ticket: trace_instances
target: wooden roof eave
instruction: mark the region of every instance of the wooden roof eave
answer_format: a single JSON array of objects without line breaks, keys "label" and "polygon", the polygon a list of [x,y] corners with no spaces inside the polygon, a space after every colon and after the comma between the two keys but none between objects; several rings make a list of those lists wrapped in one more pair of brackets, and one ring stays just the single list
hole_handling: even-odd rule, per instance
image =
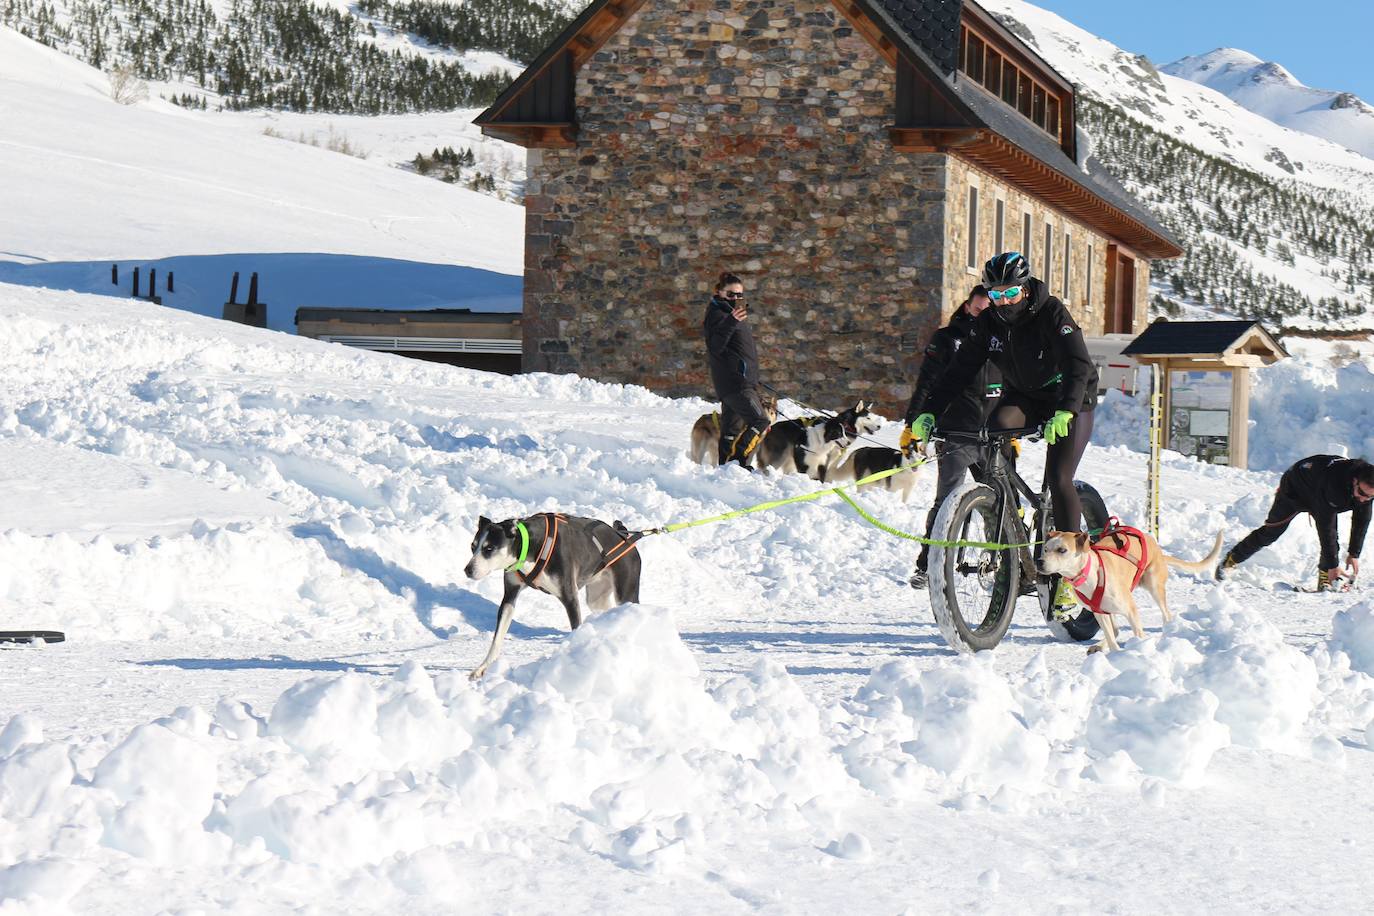
[{"label": "wooden roof eave", "polygon": [[1119,238],[1148,258],[1168,259],[1183,255],[1182,250],[1135,219],[1088,189],[991,131],[982,131],[976,141],[942,150],[966,160],[1014,186],[1054,203],[1067,213],[1111,236]]}]

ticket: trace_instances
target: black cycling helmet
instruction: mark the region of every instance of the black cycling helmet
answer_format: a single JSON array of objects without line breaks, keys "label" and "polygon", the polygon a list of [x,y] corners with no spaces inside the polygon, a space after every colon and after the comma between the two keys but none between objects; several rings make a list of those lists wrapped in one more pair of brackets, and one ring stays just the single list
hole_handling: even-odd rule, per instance
[{"label": "black cycling helmet", "polygon": [[988,287],[1011,286],[1023,284],[1030,279],[1031,273],[1027,259],[1018,252],[1011,251],[999,254],[986,262],[982,275],[983,283]]}]

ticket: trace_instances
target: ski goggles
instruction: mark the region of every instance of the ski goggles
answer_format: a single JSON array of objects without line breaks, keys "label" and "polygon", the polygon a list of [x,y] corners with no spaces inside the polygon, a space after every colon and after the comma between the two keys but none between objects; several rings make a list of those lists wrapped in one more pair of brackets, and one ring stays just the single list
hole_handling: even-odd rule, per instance
[{"label": "ski goggles", "polygon": [[988,290],[987,295],[991,301],[996,302],[1002,299],[1010,299],[1015,298],[1021,294],[1023,288],[1020,286],[1014,286],[1002,291],[994,290]]}]

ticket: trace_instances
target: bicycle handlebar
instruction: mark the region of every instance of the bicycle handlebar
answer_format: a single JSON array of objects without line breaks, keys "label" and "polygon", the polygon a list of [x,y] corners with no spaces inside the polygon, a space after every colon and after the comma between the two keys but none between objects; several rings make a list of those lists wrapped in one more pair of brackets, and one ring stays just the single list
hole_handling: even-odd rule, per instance
[{"label": "bicycle handlebar", "polygon": [[1041,426],[1010,428],[991,430],[984,428],[976,430],[956,430],[936,429],[932,435],[932,439],[952,439],[982,443],[987,443],[1015,438],[1037,439],[1041,437]]}]

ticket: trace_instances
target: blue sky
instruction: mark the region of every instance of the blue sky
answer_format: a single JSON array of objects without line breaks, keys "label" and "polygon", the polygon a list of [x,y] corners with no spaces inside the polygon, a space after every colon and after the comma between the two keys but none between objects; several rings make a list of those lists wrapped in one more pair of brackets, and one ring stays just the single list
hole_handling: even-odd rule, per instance
[{"label": "blue sky", "polygon": [[1239,47],[1267,60],[1278,62],[1310,87],[1353,92],[1374,105],[1374,70],[1369,63],[1368,43],[1374,39],[1374,0],[1256,0],[1247,3],[1225,0],[1029,0],[1124,49],[1144,54],[1158,65],[1220,47]]}]

